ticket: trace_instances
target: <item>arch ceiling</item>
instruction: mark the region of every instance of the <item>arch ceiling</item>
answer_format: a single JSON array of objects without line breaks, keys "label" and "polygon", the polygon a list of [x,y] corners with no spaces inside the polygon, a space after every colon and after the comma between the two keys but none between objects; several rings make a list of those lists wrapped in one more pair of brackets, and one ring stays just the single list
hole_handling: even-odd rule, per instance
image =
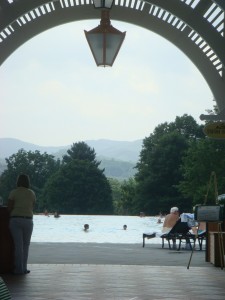
[{"label": "arch ceiling", "polygon": [[[156,33],[167,39],[184,52],[200,71],[207,82],[217,103],[219,110],[219,115],[225,115],[225,0],[147,0],[143,1],[139,0],[115,0],[115,3],[110,13],[112,19],[126,22],[143,27]],[[43,31],[59,25],[74,21],[89,19],[100,19],[100,12],[92,7],[92,0],[54,0],[50,1],[42,0],[0,0],[0,65],[20,46],[28,40]]]}]

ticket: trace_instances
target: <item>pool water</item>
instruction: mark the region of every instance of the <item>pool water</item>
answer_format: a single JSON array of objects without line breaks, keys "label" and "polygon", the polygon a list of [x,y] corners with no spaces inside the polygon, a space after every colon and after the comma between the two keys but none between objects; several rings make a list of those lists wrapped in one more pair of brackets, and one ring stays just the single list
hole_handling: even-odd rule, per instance
[{"label": "pool water", "polygon": [[[34,218],[34,227],[31,242],[60,242],[64,243],[69,242],[90,243],[127,243],[134,244],[142,242],[142,234],[154,231],[160,231],[162,227],[162,224],[157,224],[158,217],[148,217],[126,216],[110,216],[88,215],[61,215],[58,219],[53,216],[35,215]],[[151,242],[156,244],[161,243],[161,238],[154,238]],[[84,232],[84,224],[89,224],[89,229]],[[127,225],[127,229],[123,230],[123,225]]]}]

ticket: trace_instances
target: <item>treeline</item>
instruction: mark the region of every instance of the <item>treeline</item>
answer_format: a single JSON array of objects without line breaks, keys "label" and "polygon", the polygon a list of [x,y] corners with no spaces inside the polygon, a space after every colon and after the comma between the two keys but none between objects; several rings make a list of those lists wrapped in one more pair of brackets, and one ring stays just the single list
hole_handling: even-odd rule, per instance
[{"label": "treeline", "polygon": [[6,159],[7,168],[2,174],[0,178],[0,192],[5,200],[11,188],[15,188],[15,184],[18,174],[25,173],[29,175],[31,183],[31,187],[35,192],[37,197],[36,212],[41,212],[46,210],[69,214],[110,214],[113,212],[111,187],[104,173],[104,170],[99,169],[99,163],[96,159],[95,149],[91,149],[85,142],[80,142],[72,145],[71,149],[69,149],[61,162],[59,159],[55,160],[53,156],[46,153],[42,154],[38,151],[32,152],[21,149],[15,154]]},{"label": "treeline", "polygon": [[[217,174],[218,193],[224,193],[225,173],[225,140],[213,140],[206,137],[203,132],[203,126],[198,124],[191,116],[184,115],[180,117],[176,117],[175,121],[170,123],[166,122],[158,125],[150,135],[144,139],[139,160],[136,166],[135,176],[127,180],[120,181],[116,179],[106,177],[104,169],[99,166],[101,162],[97,160],[94,148],[90,148],[85,142],[74,143],[61,160],[46,153],[42,154],[38,151],[26,151],[21,149],[15,154],[6,159],[7,167],[0,177],[0,194],[6,202],[10,190],[15,188],[16,179],[19,173],[26,173],[30,176],[32,187],[37,196],[36,212],[42,212],[46,209],[50,211],[56,211],[67,214],[109,214],[136,215],[143,211],[146,215],[154,215],[160,212],[166,213],[171,206],[177,206],[183,211],[192,211],[193,205],[204,202],[210,175],[213,170]],[[212,186],[209,192],[209,203],[215,200],[214,190]]]},{"label": "treeline", "polygon": [[[224,194],[225,172],[225,140],[215,140],[207,138],[203,132],[203,125],[198,125],[196,121],[192,117],[185,114],[181,117],[176,117],[175,121],[170,123],[166,122],[157,126],[152,134],[144,140],[139,162],[137,165],[137,172],[135,176],[136,192],[136,198],[135,203],[140,211],[141,209],[149,214],[155,214],[159,212],[167,212],[171,206],[178,206],[181,211],[191,212],[194,205],[204,203],[210,176],[213,170],[217,176],[217,184],[219,193]],[[214,187],[210,186],[208,197],[208,203],[215,203],[215,194]]]}]

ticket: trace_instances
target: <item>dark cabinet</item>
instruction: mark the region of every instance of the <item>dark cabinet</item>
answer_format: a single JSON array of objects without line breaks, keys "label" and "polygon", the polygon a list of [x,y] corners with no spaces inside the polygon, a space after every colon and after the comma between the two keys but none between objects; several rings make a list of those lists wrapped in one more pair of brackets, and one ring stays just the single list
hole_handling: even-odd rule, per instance
[{"label": "dark cabinet", "polygon": [[12,271],[14,262],[13,259],[13,243],[10,232],[9,227],[9,214],[7,208],[8,207],[2,206],[0,208],[0,273],[8,273]]}]

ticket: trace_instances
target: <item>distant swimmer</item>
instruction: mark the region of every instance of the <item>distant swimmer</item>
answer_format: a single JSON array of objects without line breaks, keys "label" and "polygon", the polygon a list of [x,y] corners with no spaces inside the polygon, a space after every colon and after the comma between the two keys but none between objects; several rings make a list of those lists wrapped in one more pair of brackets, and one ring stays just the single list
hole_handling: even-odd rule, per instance
[{"label": "distant swimmer", "polygon": [[123,229],[126,230],[127,229],[127,225],[123,225]]},{"label": "distant swimmer", "polygon": [[55,212],[54,215],[55,218],[59,218],[60,216],[58,212]]},{"label": "distant swimmer", "polygon": [[49,217],[49,214],[47,210],[45,210],[44,213],[44,215]]},{"label": "distant swimmer", "polygon": [[84,231],[87,231],[89,228],[89,224],[84,224]]},{"label": "distant swimmer", "polygon": [[159,224],[163,223],[162,222],[161,218],[158,218],[157,223]]}]

